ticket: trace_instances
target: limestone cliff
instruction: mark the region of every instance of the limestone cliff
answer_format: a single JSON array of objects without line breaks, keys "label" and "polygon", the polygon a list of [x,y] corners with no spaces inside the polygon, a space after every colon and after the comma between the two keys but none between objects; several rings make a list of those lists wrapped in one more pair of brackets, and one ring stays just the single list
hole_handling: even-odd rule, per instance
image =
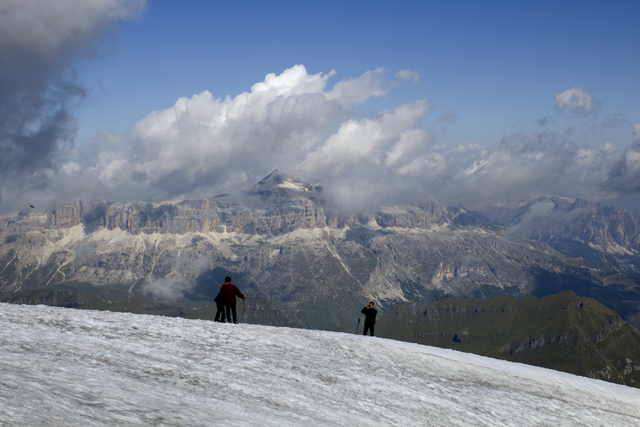
[{"label": "limestone cliff", "polygon": [[[301,326],[326,327],[340,326],[348,330],[362,303],[374,299],[385,310],[401,302],[429,303],[446,293],[471,297],[484,297],[504,292],[519,296],[554,285],[596,290],[614,303],[627,304],[619,312],[627,321],[640,312],[640,307],[623,302],[636,299],[637,280],[609,265],[564,256],[542,241],[514,236],[511,227],[489,223],[474,212],[458,207],[445,207],[432,197],[400,206],[383,206],[373,215],[346,215],[329,211],[322,196],[322,186],[309,184],[276,170],[244,193],[156,205],[139,202],[120,203],[94,200],[61,201],[53,210],[5,215],[0,218],[0,296],[23,289],[62,288],[95,293],[110,302],[138,295],[187,305],[199,295],[208,300],[225,275],[231,275],[244,290],[267,300],[275,309],[282,310]],[[635,250],[630,239],[628,251]]]},{"label": "limestone cliff", "polygon": [[533,198],[519,203],[514,202],[484,203],[470,205],[470,209],[480,213],[498,223],[507,227],[509,232],[517,236],[545,242],[561,253],[574,257],[610,262],[623,269],[640,272],[640,218],[628,211],[580,199],[572,199],[563,197],[546,196]]}]

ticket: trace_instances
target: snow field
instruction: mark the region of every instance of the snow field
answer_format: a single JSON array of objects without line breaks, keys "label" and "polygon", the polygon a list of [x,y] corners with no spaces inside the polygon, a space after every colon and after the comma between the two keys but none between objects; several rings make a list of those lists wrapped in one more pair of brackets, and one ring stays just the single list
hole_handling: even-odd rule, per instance
[{"label": "snow field", "polygon": [[530,366],[414,344],[340,333],[249,325],[234,325],[186,319],[32,306],[0,304],[0,426],[105,426],[109,425],[210,426],[543,426],[640,426],[640,390]]}]

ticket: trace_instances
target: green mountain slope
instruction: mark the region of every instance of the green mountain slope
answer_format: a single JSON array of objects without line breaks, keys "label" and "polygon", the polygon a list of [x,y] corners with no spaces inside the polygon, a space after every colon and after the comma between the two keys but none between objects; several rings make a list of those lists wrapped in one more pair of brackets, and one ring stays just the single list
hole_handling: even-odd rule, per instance
[{"label": "green mountain slope", "polygon": [[502,294],[480,300],[445,297],[427,306],[400,305],[380,318],[376,326],[376,332],[378,336],[447,348],[554,369],[584,376],[640,387],[640,331],[626,323],[611,309],[590,298],[581,298],[571,291],[567,290],[554,295],[548,295],[539,299],[529,295],[519,299],[510,295]]}]

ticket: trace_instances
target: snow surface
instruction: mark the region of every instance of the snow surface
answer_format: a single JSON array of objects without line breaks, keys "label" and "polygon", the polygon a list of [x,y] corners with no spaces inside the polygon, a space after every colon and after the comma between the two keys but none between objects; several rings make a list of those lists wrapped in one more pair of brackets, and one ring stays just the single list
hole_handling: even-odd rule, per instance
[{"label": "snow surface", "polygon": [[321,331],[249,325],[234,325],[187,319],[33,306],[0,304],[0,426],[88,426],[123,425],[212,426],[387,426],[640,426],[640,390],[531,366],[507,362],[454,351],[384,339]]}]

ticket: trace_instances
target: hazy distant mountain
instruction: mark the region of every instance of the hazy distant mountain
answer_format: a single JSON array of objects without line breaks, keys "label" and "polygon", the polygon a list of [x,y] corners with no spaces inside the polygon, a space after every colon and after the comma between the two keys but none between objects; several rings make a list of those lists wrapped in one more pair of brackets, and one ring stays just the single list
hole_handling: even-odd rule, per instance
[{"label": "hazy distant mountain", "polygon": [[545,242],[561,253],[574,257],[579,257],[596,261],[609,262],[622,269],[640,272],[640,218],[630,212],[584,200],[561,197],[546,196],[532,198],[523,202],[477,203],[469,207],[474,210],[473,214],[479,214],[497,224],[508,226],[509,232],[517,236]]},{"label": "hazy distant mountain", "polygon": [[[350,215],[330,211],[322,196],[322,186],[308,184],[291,175],[276,170],[244,193],[158,205],[138,202],[119,203],[93,200],[62,201],[54,210],[12,214],[0,217],[0,297],[25,289],[63,289],[93,293],[109,304],[136,296],[179,307],[189,314],[207,309],[227,274],[252,299],[263,298],[273,310],[281,310],[295,323],[306,327],[351,329],[363,304],[374,299],[384,311],[404,302],[423,304],[433,302],[444,294],[480,298],[505,292],[519,297],[529,293],[540,296],[567,288],[597,299],[616,310],[626,320],[640,327],[640,280],[634,259],[638,255],[636,218],[627,213],[594,205],[595,213],[585,217],[587,211],[560,207],[556,213],[550,201],[519,204],[499,225],[494,211],[443,206],[433,197],[398,206],[383,206],[374,215]],[[564,244],[576,234],[592,250],[604,256],[576,258],[558,246],[560,233]],[[612,248],[625,252],[615,256],[616,264],[603,263]],[[541,211],[553,213],[541,225],[533,214]],[[538,234],[535,227],[563,231]],[[579,234],[582,224],[594,233],[590,241],[587,230]],[[613,227],[624,217],[624,227]]]},{"label": "hazy distant mountain", "polygon": [[624,322],[616,313],[594,299],[582,298],[567,290],[555,295],[548,295],[539,299],[529,295],[520,299],[504,294],[480,300],[446,297],[428,306],[401,305],[385,314],[377,323],[375,332],[378,336],[457,350],[554,369],[584,376],[640,387],[640,331]]}]

